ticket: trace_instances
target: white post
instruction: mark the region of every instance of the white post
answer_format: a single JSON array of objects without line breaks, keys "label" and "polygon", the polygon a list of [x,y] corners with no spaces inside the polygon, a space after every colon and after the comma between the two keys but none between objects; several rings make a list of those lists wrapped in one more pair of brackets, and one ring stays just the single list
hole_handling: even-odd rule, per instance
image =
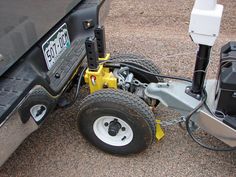
[{"label": "white post", "polygon": [[214,10],[216,8],[217,0],[196,0],[194,6],[194,8],[204,10]]},{"label": "white post", "polygon": [[209,46],[213,46],[215,42],[215,41],[219,34],[221,21],[223,12],[223,6],[219,4],[217,4],[217,0],[196,0],[192,11],[191,16],[189,28],[189,32],[192,39],[196,44],[200,44]]}]

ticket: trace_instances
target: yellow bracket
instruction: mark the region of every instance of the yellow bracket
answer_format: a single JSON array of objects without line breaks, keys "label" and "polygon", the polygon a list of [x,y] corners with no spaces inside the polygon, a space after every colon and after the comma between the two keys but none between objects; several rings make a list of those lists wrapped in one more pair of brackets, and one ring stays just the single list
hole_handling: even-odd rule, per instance
[{"label": "yellow bracket", "polygon": [[[91,70],[87,69],[84,77],[86,83],[89,84],[90,92],[91,93],[93,93],[99,90],[106,88],[112,88],[117,89],[117,79],[110,70],[111,69],[104,67],[101,63],[98,68],[98,70],[94,71],[89,71]],[[110,54],[107,54],[105,58],[99,58],[100,61],[104,61],[109,59],[110,58]]]},{"label": "yellow bracket", "polygon": [[107,56],[104,58],[99,58],[99,61],[104,61],[110,59],[110,54],[109,53],[105,55]]},{"label": "yellow bracket", "polygon": [[160,123],[161,121],[160,120],[156,120],[156,137],[158,141],[162,139],[164,136],[165,135],[164,132],[161,127]]}]

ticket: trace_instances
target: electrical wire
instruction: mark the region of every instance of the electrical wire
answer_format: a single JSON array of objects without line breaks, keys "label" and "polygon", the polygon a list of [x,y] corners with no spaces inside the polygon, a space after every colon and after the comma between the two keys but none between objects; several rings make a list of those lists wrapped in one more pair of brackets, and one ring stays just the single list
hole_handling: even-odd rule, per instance
[{"label": "electrical wire", "polygon": [[[111,60],[109,60],[101,62],[106,65],[104,66],[114,67],[127,66],[127,67],[135,69],[150,75],[154,75],[154,76],[162,78],[166,78],[170,79],[179,80],[187,82],[191,82],[189,83],[193,82],[189,79],[175,76],[171,76],[163,75],[158,73],[154,73],[138,67],[128,64],[124,62],[120,62]],[[109,63],[118,64],[116,65],[109,65]],[[129,63],[131,63],[130,61]]]},{"label": "electrical wire", "polygon": [[205,103],[207,98],[207,93],[204,88],[203,93],[203,98],[202,100],[196,108],[194,109],[185,117],[186,121],[185,124],[186,122],[186,127],[187,131],[190,136],[196,143],[205,148],[209,150],[216,151],[235,151],[236,149],[236,147],[222,148],[215,147],[211,147],[205,144],[200,141],[193,135],[190,125],[191,118],[195,112],[196,113]]},{"label": "electrical wire", "polygon": [[84,67],[80,73],[77,84],[75,95],[73,96],[73,100],[68,103],[64,106],[63,107],[63,108],[67,108],[73,105],[76,101],[78,97],[81,86],[82,79],[87,68],[87,66],[84,66]]}]

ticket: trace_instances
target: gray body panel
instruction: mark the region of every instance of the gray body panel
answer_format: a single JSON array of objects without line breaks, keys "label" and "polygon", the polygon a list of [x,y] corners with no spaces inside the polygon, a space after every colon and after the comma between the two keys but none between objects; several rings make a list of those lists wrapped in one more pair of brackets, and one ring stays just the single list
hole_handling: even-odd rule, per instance
[{"label": "gray body panel", "polygon": [[63,17],[74,7],[82,0],[43,0],[39,1],[33,0],[13,0],[9,1],[5,0],[1,0],[0,3],[0,76],[10,67],[28,50],[44,35]]}]

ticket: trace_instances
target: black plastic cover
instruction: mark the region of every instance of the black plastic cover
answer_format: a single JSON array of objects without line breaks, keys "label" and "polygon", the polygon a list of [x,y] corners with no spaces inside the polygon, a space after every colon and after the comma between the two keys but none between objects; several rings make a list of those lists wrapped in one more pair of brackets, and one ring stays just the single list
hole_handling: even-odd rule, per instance
[{"label": "black plastic cover", "polygon": [[222,47],[221,54],[221,66],[220,77],[221,83],[220,85],[221,89],[234,90],[236,91],[236,42],[229,42],[229,43]]},{"label": "black plastic cover", "polygon": [[232,116],[236,115],[236,111],[235,107],[236,103],[236,42],[229,42],[224,46],[222,47],[221,54],[220,67],[218,81],[218,87],[216,95],[217,95],[217,102],[218,100],[217,106],[217,110],[222,112],[226,115]]}]

